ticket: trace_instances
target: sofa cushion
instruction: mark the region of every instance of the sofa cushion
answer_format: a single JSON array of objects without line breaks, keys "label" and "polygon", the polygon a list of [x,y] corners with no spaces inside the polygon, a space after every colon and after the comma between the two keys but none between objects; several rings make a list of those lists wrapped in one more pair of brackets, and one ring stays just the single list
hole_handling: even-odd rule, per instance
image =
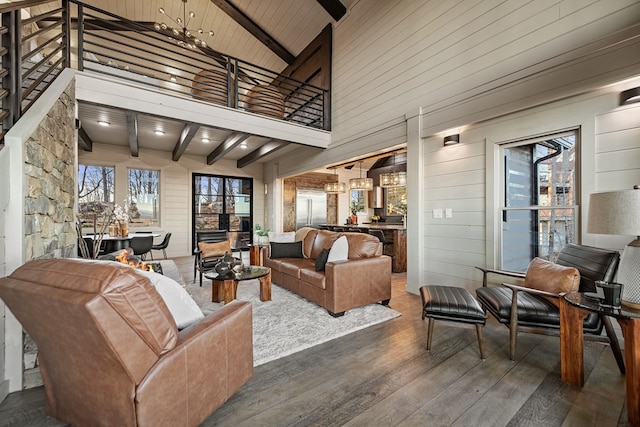
[{"label": "sofa cushion", "polygon": [[333,243],[330,250],[328,255],[327,262],[335,262],[344,261],[348,260],[349,248],[348,242],[346,236],[343,235],[336,239]]},{"label": "sofa cushion", "polygon": [[325,289],[325,283],[326,277],[323,271],[316,271],[306,268],[302,268],[304,269],[300,269],[300,280],[312,285],[316,287],[321,289]]},{"label": "sofa cushion", "polygon": [[286,258],[280,265],[280,272],[289,276],[299,279],[300,277],[300,270],[305,268],[311,270],[315,271],[314,262],[315,261],[303,258]]},{"label": "sofa cushion", "polygon": [[219,257],[224,256],[225,252],[232,253],[231,248],[230,241],[227,241],[211,243],[203,242],[198,242],[198,247],[201,252],[202,258]]},{"label": "sofa cushion", "polygon": [[303,258],[302,242],[292,242],[288,243],[270,242],[270,258]]},{"label": "sofa cushion", "polygon": [[349,252],[348,259],[368,258],[382,255],[382,245],[378,238],[367,233],[345,233],[349,246]]},{"label": "sofa cushion", "polygon": [[309,231],[306,235],[303,240],[303,253],[305,257],[305,258],[309,258],[318,232],[319,231],[314,229],[314,230]]},{"label": "sofa cushion", "polygon": [[147,277],[163,299],[175,321],[178,329],[183,329],[198,321],[204,317],[203,313],[193,299],[181,285],[174,280],[168,277],[158,273],[141,270],[136,270],[141,274]]},{"label": "sofa cushion", "polygon": [[320,253],[324,248],[331,248],[331,247],[336,239],[341,236],[341,233],[338,233],[325,230],[318,230],[314,240],[313,245],[308,257],[315,260]]},{"label": "sofa cushion", "polygon": [[325,249],[322,250],[318,256],[315,261],[315,270],[318,271],[323,271],[325,270],[325,266],[328,259],[329,254],[329,250],[325,248]]},{"label": "sofa cushion", "polygon": [[543,259],[536,257],[530,263],[527,270],[525,280],[525,286],[531,288],[545,291],[557,294],[564,292],[566,293],[577,292],[580,284],[580,275],[577,269],[573,267],[565,267]]},{"label": "sofa cushion", "polygon": [[297,241],[303,241],[306,236],[310,231],[314,230],[314,228],[310,227],[302,227],[295,232],[294,240]]}]

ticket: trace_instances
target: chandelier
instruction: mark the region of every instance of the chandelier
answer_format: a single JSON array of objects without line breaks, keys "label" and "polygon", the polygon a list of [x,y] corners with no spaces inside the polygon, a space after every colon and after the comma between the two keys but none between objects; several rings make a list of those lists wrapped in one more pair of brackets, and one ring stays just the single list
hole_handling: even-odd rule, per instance
[{"label": "chandelier", "polygon": [[396,154],[395,152],[393,155],[393,165],[392,172],[384,173],[380,174],[380,187],[387,188],[395,187],[406,186],[406,172],[402,171],[396,171],[396,166],[395,162]]},{"label": "chandelier", "polygon": [[364,190],[368,191],[373,189],[373,180],[370,178],[362,178],[362,161],[360,161],[360,173],[359,178],[353,178],[349,180],[349,185],[351,190]]},{"label": "chandelier", "polygon": [[341,194],[346,192],[346,187],[345,183],[339,181],[338,177],[336,173],[336,169],[334,169],[334,176],[337,180],[334,182],[324,184],[324,189],[325,193],[330,194]]},{"label": "chandelier", "polygon": [[[190,20],[195,17],[195,12],[189,11],[187,15],[186,6],[187,0],[181,0],[183,4],[183,11],[182,18],[178,17],[175,19],[168,15],[163,7],[158,8],[159,13],[166,16],[175,23],[176,27],[172,27],[163,22],[159,23],[154,23],[154,28],[159,31],[162,30],[171,31],[176,38],[170,37],[169,38],[182,48],[189,48],[194,50],[198,47],[207,47],[206,42],[201,39],[205,32],[201,27],[196,30],[190,30],[188,27]],[[214,36],[214,32],[210,29],[207,33],[208,36]]]}]

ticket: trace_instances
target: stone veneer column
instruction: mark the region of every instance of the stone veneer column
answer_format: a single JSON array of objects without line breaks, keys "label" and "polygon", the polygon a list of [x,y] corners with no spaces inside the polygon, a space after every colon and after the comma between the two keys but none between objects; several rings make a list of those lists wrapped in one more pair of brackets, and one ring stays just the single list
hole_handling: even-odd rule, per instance
[{"label": "stone veneer column", "polygon": [[25,260],[40,258],[67,258],[76,256],[77,238],[74,222],[75,178],[75,81],[73,81],[59,98],[25,144],[25,178],[28,189],[25,199],[24,226]]}]

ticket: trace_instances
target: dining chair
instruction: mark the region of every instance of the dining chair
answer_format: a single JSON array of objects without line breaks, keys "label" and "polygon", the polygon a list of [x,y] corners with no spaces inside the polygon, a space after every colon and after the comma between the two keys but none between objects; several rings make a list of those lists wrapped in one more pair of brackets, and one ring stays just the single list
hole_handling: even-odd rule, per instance
[{"label": "dining chair", "polygon": [[[134,255],[140,256],[141,260],[146,260],[146,254],[151,252],[153,244],[153,236],[149,235],[150,236],[137,236],[132,238],[129,245],[132,250]],[[151,258],[153,261],[153,256],[151,253]]]},{"label": "dining chair", "polygon": [[[164,237],[163,241],[159,244],[156,245],[152,245],[151,249],[154,250],[162,250],[164,257],[164,259],[167,259],[166,250],[168,246],[172,233],[168,232]],[[152,256],[151,254],[152,258],[153,260],[153,254]]]}]

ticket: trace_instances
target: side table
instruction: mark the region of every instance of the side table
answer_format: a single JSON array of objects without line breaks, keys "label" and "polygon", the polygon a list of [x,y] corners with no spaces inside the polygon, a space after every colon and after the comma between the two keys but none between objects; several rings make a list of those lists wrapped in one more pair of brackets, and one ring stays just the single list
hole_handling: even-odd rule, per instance
[{"label": "side table", "polygon": [[605,316],[615,317],[621,327],[625,342],[624,355],[624,364],[626,379],[627,407],[629,422],[635,426],[640,426],[640,311],[625,307],[617,308],[601,307],[596,299],[591,298],[582,293],[569,293],[560,298],[560,341],[561,363],[561,377],[563,381],[580,387],[584,385],[583,333],[582,320],[589,311]]},{"label": "side table", "polygon": [[261,244],[250,244],[249,247],[249,251],[250,265],[263,266],[263,262],[262,249],[268,246],[267,245]]}]

